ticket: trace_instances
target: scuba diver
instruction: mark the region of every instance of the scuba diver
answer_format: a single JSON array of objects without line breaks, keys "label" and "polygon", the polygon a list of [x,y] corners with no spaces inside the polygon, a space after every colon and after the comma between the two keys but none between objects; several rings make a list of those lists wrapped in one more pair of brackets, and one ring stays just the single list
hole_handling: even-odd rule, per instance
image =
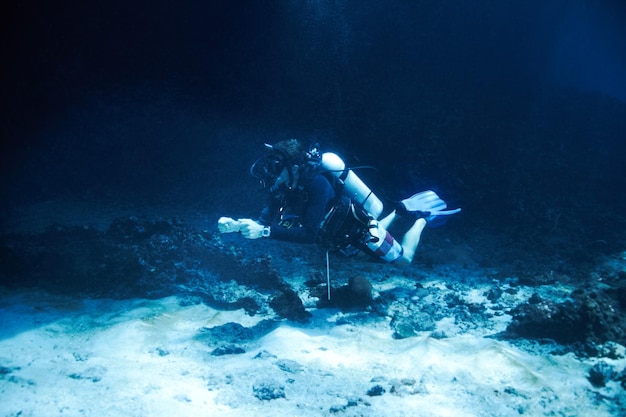
[{"label": "scuba diver", "polygon": [[[272,145],[264,144],[269,151],[251,166],[250,171],[268,191],[269,199],[257,220],[246,218],[236,220],[229,217],[221,217],[218,221],[218,230],[222,233],[240,232],[247,239],[267,238],[300,243],[317,243],[331,250],[337,250],[347,254],[357,253],[357,249],[374,255],[387,262],[408,265],[412,262],[423,231],[427,225],[438,223],[447,216],[457,213],[462,209],[447,209],[447,204],[432,191],[424,191],[399,202],[393,211],[378,221],[383,211],[383,204],[351,169],[347,168],[339,156],[329,152],[321,154],[316,145],[307,149],[298,139],[289,139]],[[399,243],[387,230],[398,216],[407,216],[414,221]]]}]

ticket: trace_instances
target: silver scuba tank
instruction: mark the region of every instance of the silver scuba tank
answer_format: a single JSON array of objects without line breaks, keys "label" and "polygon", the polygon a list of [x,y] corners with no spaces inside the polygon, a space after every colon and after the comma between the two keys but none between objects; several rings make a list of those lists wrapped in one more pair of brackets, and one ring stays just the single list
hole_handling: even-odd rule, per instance
[{"label": "silver scuba tank", "polygon": [[344,184],[345,193],[353,200],[361,204],[366,211],[376,219],[383,213],[383,204],[380,200],[360,178],[350,169],[346,167],[342,159],[334,153],[327,152],[322,154],[321,161],[321,166],[330,172],[340,181]]}]

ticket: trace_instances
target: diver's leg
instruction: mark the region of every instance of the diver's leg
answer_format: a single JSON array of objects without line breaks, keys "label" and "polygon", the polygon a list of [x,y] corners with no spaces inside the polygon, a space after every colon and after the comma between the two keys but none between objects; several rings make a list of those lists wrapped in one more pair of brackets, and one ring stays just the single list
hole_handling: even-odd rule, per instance
[{"label": "diver's leg", "polygon": [[412,261],[420,241],[421,235],[427,224],[426,219],[422,218],[416,220],[409,230],[404,235],[401,243],[395,240],[385,228],[396,218],[396,212],[394,211],[387,216],[378,223],[377,233],[380,238],[367,242],[366,245],[372,253],[378,256],[383,260],[401,265],[410,265]]},{"label": "diver's leg", "polygon": [[403,253],[402,257],[397,260],[396,263],[407,265],[411,263],[415,254],[417,248],[419,244],[422,233],[427,224],[426,220],[423,218],[419,218],[421,219],[416,220],[412,227],[407,231],[403,238],[402,243]]},{"label": "diver's leg", "polygon": [[389,227],[397,217],[396,209],[389,214],[378,222],[378,223],[383,229],[388,230]]}]

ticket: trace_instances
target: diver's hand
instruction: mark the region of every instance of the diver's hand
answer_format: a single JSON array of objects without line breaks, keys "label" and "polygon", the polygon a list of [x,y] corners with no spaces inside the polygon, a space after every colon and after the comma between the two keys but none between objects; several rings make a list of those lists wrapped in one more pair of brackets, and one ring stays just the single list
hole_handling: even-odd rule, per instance
[{"label": "diver's hand", "polygon": [[218,221],[218,229],[220,233],[229,233],[236,232],[240,231],[240,222],[231,218],[227,217],[221,217]]},{"label": "diver's hand", "polygon": [[238,221],[240,225],[239,230],[244,237],[250,239],[256,239],[262,237],[265,227],[253,220],[249,219],[239,219]]}]

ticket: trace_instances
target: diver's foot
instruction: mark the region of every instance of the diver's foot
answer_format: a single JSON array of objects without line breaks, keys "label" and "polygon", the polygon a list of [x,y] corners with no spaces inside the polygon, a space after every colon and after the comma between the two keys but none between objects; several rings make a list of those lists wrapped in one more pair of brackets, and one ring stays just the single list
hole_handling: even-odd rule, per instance
[{"label": "diver's foot", "polygon": [[447,205],[445,201],[440,198],[435,192],[428,190],[416,194],[399,202],[396,208],[396,213],[416,220],[422,218],[426,219],[429,226],[434,227],[442,225],[447,221],[447,217],[452,214],[458,213],[462,209],[447,209]]},{"label": "diver's foot", "polygon": [[417,210],[412,211],[408,210],[403,202],[399,202],[396,206],[395,210],[398,215],[416,220],[422,218],[426,218],[430,216],[430,212],[423,211]]}]

